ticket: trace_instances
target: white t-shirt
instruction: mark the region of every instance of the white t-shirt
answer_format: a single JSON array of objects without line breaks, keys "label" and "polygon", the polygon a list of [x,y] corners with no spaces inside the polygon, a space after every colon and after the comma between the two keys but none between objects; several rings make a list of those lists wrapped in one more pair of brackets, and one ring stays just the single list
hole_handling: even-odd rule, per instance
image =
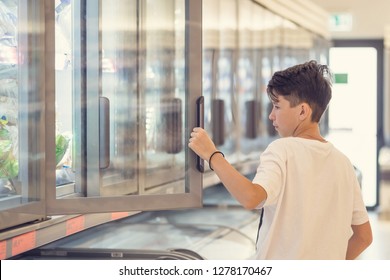
[{"label": "white t-shirt", "polygon": [[368,217],[354,169],[349,159],[331,144],[297,137],[287,137],[276,140],[269,145],[260,158],[260,163],[253,182],[262,186],[267,191],[267,200],[257,208],[263,208],[263,213],[259,229],[256,259],[345,259],[348,241],[351,235],[351,225],[359,225],[368,221]]}]

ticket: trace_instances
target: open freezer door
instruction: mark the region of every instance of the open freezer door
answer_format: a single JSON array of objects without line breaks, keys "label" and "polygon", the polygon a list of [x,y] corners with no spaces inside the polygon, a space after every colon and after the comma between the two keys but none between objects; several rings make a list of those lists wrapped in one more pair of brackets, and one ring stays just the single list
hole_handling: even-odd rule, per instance
[{"label": "open freezer door", "polygon": [[197,157],[187,146],[190,132],[197,124],[197,100],[201,95],[202,78],[201,73],[202,42],[201,37],[201,2],[194,0],[164,0],[160,1],[126,0],[113,5],[111,0],[96,1],[62,1],[54,8],[56,52],[55,63],[56,75],[52,82],[55,86],[55,134],[47,135],[50,139],[56,139],[55,145],[47,148],[56,152],[55,167],[56,175],[51,187],[46,188],[48,214],[69,214],[200,207],[202,203],[202,174],[197,169]]}]

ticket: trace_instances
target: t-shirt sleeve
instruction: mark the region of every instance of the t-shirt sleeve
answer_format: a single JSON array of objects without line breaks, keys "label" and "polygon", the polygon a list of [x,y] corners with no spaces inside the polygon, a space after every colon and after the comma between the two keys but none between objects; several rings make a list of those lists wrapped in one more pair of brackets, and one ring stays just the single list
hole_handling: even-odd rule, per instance
[{"label": "t-shirt sleeve", "polygon": [[252,181],[254,184],[258,184],[263,187],[267,194],[267,200],[256,207],[258,209],[263,207],[263,206],[275,204],[277,201],[283,185],[285,180],[286,165],[283,153],[283,149],[278,145],[274,142],[269,145],[265,151],[261,154],[260,159],[260,163],[257,169],[256,175]]}]

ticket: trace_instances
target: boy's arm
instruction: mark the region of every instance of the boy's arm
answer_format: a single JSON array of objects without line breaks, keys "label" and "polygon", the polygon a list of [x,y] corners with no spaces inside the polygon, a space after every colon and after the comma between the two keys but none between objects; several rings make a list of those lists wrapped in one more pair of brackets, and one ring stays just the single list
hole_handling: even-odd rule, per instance
[{"label": "boy's arm", "polygon": [[263,201],[267,198],[267,194],[263,187],[257,184],[252,183],[251,181],[241,174],[220,154],[215,154],[212,158],[211,165],[217,175],[220,179],[223,184],[232,195],[244,208],[249,209],[254,209]]},{"label": "boy's arm", "polygon": [[[259,205],[263,201],[268,197],[263,187],[257,184],[254,184],[244,176],[237,171],[220,153],[215,153],[209,165],[213,168],[215,172],[229,192],[234,196],[242,206],[248,209],[253,209]],[[200,128],[194,128],[191,134],[191,137],[189,141],[189,146],[195,153],[208,162],[210,160],[210,156],[217,150],[213,142],[204,129]]]},{"label": "boy's arm", "polygon": [[360,225],[353,225],[351,226],[353,233],[350,239],[349,239],[346,257],[347,260],[351,260],[355,259],[371,244],[373,239],[371,227],[369,221]]}]

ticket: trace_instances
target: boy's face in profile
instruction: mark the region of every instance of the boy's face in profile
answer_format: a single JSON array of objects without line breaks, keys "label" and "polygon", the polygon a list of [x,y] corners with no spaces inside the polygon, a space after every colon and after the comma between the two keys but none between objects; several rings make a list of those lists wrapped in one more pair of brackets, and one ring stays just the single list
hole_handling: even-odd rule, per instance
[{"label": "boy's face in profile", "polygon": [[301,110],[301,106],[299,105],[292,107],[290,106],[290,102],[282,96],[280,94],[277,101],[272,101],[273,105],[273,108],[269,116],[269,118],[272,122],[273,125],[280,136],[283,137],[295,136],[294,133],[297,127],[302,121],[300,118]]}]

